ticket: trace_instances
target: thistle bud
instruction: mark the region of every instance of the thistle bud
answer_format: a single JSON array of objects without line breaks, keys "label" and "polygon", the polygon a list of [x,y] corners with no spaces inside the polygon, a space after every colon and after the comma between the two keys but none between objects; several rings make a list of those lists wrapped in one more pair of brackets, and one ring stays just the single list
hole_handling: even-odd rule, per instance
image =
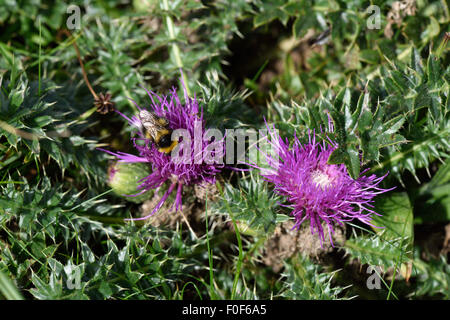
[{"label": "thistle bud", "polygon": [[151,173],[147,164],[137,162],[137,163],[116,162],[108,168],[108,176],[109,174],[108,182],[115,194],[128,200],[136,203],[140,203],[147,200],[153,196],[153,190],[142,191],[139,187],[142,183],[141,179],[146,177]]}]

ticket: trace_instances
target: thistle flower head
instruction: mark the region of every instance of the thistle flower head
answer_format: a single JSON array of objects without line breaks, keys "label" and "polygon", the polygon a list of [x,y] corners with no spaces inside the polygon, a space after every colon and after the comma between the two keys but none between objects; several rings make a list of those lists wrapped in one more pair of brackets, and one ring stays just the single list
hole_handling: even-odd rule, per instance
[{"label": "thistle flower head", "polygon": [[113,152],[102,150],[115,156],[122,162],[141,162],[148,163],[152,170],[151,174],[140,180],[135,197],[151,189],[157,189],[167,182],[171,183],[158,204],[151,213],[142,218],[137,218],[132,220],[144,220],[154,214],[163,204],[171,193],[176,189],[175,203],[172,208],[181,209],[183,186],[215,182],[215,175],[220,172],[224,165],[216,162],[207,161],[203,158],[206,154],[205,149],[211,149],[218,150],[223,153],[225,149],[223,140],[209,142],[202,138],[205,131],[205,121],[203,117],[203,111],[200,107],[197,98],[189,98],[184,88],[184,104],[182,104],[175,88],[173,88],[168,96],[159,96],[145,89],[149,95],[151,103],[149,109],[141,108],[134,100],[130,99],[140,111],[146,110],[166,119],[171,130],[182,129],[192,139],[184,141],[189,148],[182,150],[183,161],[169,154],[159,151],[157,146],[146,136],[141,120],[138,116],[128,117],[116,110],[123,117],[128,121],[130,125],[136,128],[137,137],[131,139],[132,143],[138,154],[134,155],[121,152]]},{"label": "thistle flower head", "polygon": [[[327,164],[328,159],[331,153],[339,146],[328,138],[320,144],[316,139],[315,132],[310,132],[308,143],[302,144],[295,135],[291,149],[287,139],[283,140],[278,134],[274,128],[268,128],[274,155],[266,155],[268,169],[253,165],[261,170],[261,174],[266,180],[274,184],[275,192],[285,197],[295,219],[294,228],[298,229],[305,220],[309,220],[312,234],[318,234],[321,244],[324,240],[323,222],[328,229],[331,243],[335,223],[341,225],[346,222],[356,219],[371,226],[371,215],[380,215],[373,210],[373,200],[376,195],[393,189],[383,189],[378,186],[387,174],[381,177],[372,174],[368,176],[364,175],[368,170],[363,171],[357,179],[351,178],[344,164]],[[332,126],[330,121],[330,131]]]}]

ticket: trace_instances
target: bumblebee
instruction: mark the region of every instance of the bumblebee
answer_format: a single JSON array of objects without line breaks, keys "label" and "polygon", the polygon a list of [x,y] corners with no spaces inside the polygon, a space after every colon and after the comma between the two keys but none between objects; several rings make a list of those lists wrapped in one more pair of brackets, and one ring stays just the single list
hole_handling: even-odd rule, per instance
[{"label": "bumblebee", "polygon": [[169,127],[169,122],[166,118],[157,116],[154,112],[150,112],[146,110],[143,110],[138,114],[142,124],[146,131],[146,136],[158,147],[158,151],[167,154],[171,152],[177,144],[177,141],[172,141],[171,139],[172,131]]}]

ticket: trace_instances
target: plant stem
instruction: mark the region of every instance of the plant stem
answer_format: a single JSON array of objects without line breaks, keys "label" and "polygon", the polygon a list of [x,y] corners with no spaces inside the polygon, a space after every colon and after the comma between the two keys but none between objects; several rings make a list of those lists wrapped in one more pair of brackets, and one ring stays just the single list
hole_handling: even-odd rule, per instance
[{"label": "plant stem", "polygon": [[[233,224],[236,234],[238,244],[239,252],[238,262],[237,262],[235,278],[234,279],[232,291],[230,300],[233,300],[235,296],[237,288],[237,285],[239,278],[242,266],[243,259],[244,257],[242,247],[242,241],[240,235],[236,222],[231,211],[231,208],[229,207],[229,203],[225,201],[227,209]],[[215,183],[223,199],[224,196],[223,190],[219,183]]]},{"label": "plant stem", "polygon": [[210,247],[209,237],[208,220],[208,215],[207,204],[208,206],[207,199],[208,195],[206,190],[205,210],[206,218],[206,233],[207,247],[208,253],[209,271],[210,281],[209,286],[211,299],[214,300],[218,297],[216,297],[213,284],[214,284],[213,271],[213,264],[212,253]]},{"label": "plant stem", "polygon": [[[72,43],[75,49],[78,60],[80,64],[82,70],[82,74],[86,84],[88,87],[95,100],[98,100],[98,97],[96,93],[93,89],[87,76],[81,56],[79,49],[76,43],[76,41],[72,41],[74,42]],[[62,32],[66,34],[69,38],[72,36],[68,30],[63,30]]]},{"label": "plant stem", "polygon": [[[394,283],[396,275],[397,269],[397,268],[401,267],[399,265],[403,255],[403,250],[401,250],[400,255],[397,259],[396,263],[395,264],[392,278],[391,283],[389,288],[388,293],[386,300],[389,300],[390,298],[391,293],[396,297],[392,290],[393,288]],[[403,248],[404,236],[404,235],[406,228],[406,222],[403,227],[402,233],[401,238],[402,236],[402,239],[400,243],[400,248]]]},{"label": "plant stem", "polygon": [[38,96],[42,95],[41,94],[41,44],[42,40],[41,33],[41,22],[39,18],[39,49],[38,66]]},{"label": "plant stem", "polygon": [[236,231],[236,235],[238,243],[239,251],[239,255],[237,264],[236,269],[236,273],[235,278],[233,283],[233,287],[231,295],[231,300],[233,300],[235,296],[237,288],[237,286],[242,266],[243,258],[243,256],[242,243],[239,231],[235,220],[231,214],[231,210],[230,212],[230,216],[232,220],[233,225]]},{"label": "plant stem", "polygon": [[[180,50],[177,43],[175,41],[175,36],[174,25],[172,19],[168,13],[166,13],[166,22],[173,52],[175,59],[176,64],[178,68],[183,69],[183,63],[182,63]],[[190,92],[188,84],[185,78],[184,73],[182,73],[182,80],[186,89],[188,96],[190,96]],[[164,10],[168,12],[169,10],[168,0],[162,0],[162,6]]]}]

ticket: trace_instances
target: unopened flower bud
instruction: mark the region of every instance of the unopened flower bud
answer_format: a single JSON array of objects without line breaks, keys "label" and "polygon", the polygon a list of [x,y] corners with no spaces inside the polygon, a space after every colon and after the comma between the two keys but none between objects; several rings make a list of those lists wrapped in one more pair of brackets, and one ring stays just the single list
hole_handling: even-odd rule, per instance
[{"label": "unopened flower bud", "polygon": [[136,163],[116,162],[108,168],[108,172],[109,176],[108,183],[116,194],[127,199],[129,201],[140,203],[152,197],[153,195],[153,190],[148,190],[142,193],[138,187],[142,184],[141,180],[150,174],[150,169],[147,164],[141,163]]}]

